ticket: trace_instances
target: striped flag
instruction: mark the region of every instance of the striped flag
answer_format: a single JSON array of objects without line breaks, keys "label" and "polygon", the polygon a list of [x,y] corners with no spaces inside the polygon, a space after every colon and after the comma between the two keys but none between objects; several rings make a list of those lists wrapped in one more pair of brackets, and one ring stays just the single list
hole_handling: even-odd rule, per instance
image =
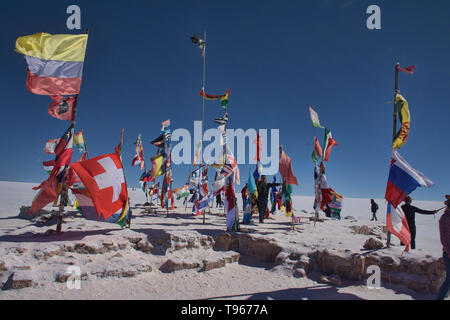
[{"label": "striped flag", "polygon": [[411,239],[411,235],[405,214],[400,206],[398,206],[392,210],[392,205],[388,202],[387,206],[386,227],[388,231],[398,237],[402,243],[406,246],[404,251],[409,251]]},{"label": "striped flag", "polygon": [[36,34],[20,37],[16,40],[15,47],[15,51],[24,55],[28,66],[26,86],[30,92],[41,95],[70,95],[79,94],[81,83],[83,66],[88,37],[88,34],[61,34],[53,35],[46,33],[38,33]]}]

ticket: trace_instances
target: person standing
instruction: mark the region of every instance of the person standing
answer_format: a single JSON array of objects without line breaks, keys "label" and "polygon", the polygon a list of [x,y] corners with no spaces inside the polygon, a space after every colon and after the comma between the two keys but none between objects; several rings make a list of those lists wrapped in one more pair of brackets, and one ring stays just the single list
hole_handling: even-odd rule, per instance
[{"label": "person standing", "polygon": [[281,186],[281,183],[267,183],[266,176],[262,175],[260,180],[257,183],[258,197],[256,201],[257,201],[258,210],[259,214],[259,223],[263,223],[266,215],[266,211],[267,207],[269,192],[268,194],[269,188],[276,186]]},{"label": "person standing", "polygon": [[450,195],[446,195],[446,200],[445,202],[446,208],[442,216],[439,221],[440,240],[443,247],[443,261],[445,266],[446,274],[446,278],[440,288],[438,293],[437,300],[443,300],[447,295],[449,291],[450,287]]},{"label": "person standing", "polygon": [[427,215],[432,215],[436,214],[439,210],[432,210],[434,211],[420,209],[416,207],[411,205],[412,201],[412,197],[408,196],[404,199],[405,204],[401,206],[407,220],[408,225],[411,235],[411,249],[415,249],[416,226],[415,223],[415,213],[417,213]]},{"label": "person standing", "polygon": [[246,200],[247,200],[249,195],[248,192],[248,184],[246,183],[244,187],[243,187],[241,191],[241,194],[243,206],[244,210],[246,205]]},{"label": "person standing", "polygon": [[217,207],[222,208],[222,206],[221,193],[218,193],[216,196],[216,209]]},{"label": "person standing", "polygon": [[371,201],[371,207],[372,217],[370,221],[374,221],[373,220],[377,221],[377,218],[376,213],[378,209],[379,208],[377,204],[374,200],[374,199],[369,200]]}]

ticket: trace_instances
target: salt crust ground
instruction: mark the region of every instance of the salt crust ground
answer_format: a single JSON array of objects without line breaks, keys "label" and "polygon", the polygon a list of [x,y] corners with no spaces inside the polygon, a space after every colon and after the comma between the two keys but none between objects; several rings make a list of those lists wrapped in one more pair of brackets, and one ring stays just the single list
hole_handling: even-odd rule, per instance
[{"label": "salt crust ground", "polygon": [[[65,283],[58,283],[53,280],[54,274],[40,270],[40,261],[30,256],[11,255],[11,248],[22,248],[26,250],[47,252],[57,244],[65,243],[70,246],[80,242],[119,241],[125,237],[145,236],[157,233],[192,233],[201,236],[213,236],[225,231],[225,218],[218,215],[221,210],[213,208],[211,214],[206,215],[206,224],[202,224],[202,218],[193,216],[182,205],[167,216],[161,209],[156,215],[144,214],[137,204],[145,203],[145,197],[141,190],[130,190],[131,204],[135,206],[132,230],[121,230],[117,225],[88,221],[73,215],[65,219],[63,236],[45,235],[47,231],[55,228],[53,224],[39,225],[34,221],[17,218],[21,205],[30,205],[35,192],[30,188],[36,184],[9,182],[0,182],[0,250],[2,258],[7,253],[16,260],[17,265],[25,265],[30,267],[39,286],[16,290],[0,291],[0,299],[235,299],[434,299],[434,295],[417,293],[402,286],[384,286],[380,289],[369,289],[360,283],[346,281],[344,286],[337,287],[323,284],[306,277],[296,278],[292,276],[292,270],[259,261],[251,257],[241,256],[239,263],[228,263],[224,267],[207,271],[187,270],[166,273],[159,270],[165,256],[145,253],[139,250],[124,251],[125,259],[118,259],[120,267],[125,268],[124,263],[150,265],[153,271],[138,273],[129,277],[91,277],[81,282],[80,290],[69,290]],[[290,230],[290,219],[278,212],[263,224],[256,223],[247,227],[254,233],[272,238],[282,244],[316,248],[324,247],[360,251],[367,236],[354,234],[349,227],[353,225],[366,225],[381,228],[385,222],[385,205],[383,200],[376,200],[380,206],[379,222],[370,222],[369,199],[346,199],[342,216],[352,216],[357,219],[336,221],[329,220],[315,224],[309,220],[313,197],[295,196],[294,201],[295,213],[303,219],[294,232]],[[438,231],[439,214],[436,218],[417,215],[418,232],[417,237],[418,249],[405,255],[440,257],[441,253]],[[110,265],[114,265],[114,252],[102,254],[91,254],[56,257],[49,261],[58,269],[62,263],[80,265],[83,272],[104,272]],[[416,201],[415,205],[427,209],[441,208],[442,203]],[[183,258],[187,254],[204,254],[199,250],[184,249],[173,253],[174,257]],[[402,247],[398,246],[398,240],[394,239],[395,246],[388,250],[393,255],[402,255]],[[47,210],[55,210],[50,205]]]}]

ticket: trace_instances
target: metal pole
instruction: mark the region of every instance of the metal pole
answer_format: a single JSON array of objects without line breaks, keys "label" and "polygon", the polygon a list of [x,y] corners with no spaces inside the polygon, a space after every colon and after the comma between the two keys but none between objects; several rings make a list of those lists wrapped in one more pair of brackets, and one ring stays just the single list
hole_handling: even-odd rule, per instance
[{"label": "metal pole", "polygon": [[[397,110],[395,104],[395,98],[399,91],[398,87],[399,87],[398,83],[399,81],[398,74],[399,76],[398,68],[400,64],[398,61],[395,67],[395,79],[394,92],[393,111],[393,140],[394,142],[397,132]],[[387,234],[387,241],[386,245],[389,249],[390,247],[391,238],[391,234],[389,231]]]},{"label": "metal pole", "polygon": [[[203,132],[204,112],[204,97],[202,94],[202,104],[201,125],[201,150],[200,154],[201,154],[199,165],[199,179],[201,179],[202,175],[202,171],[200,170],[202,165],[203,159]],[[202,84],[202,89],[204,93],[206,93],[205,86],[205,79],[206,59],[206,30],[204,33],[204,38],[205,44],[203,52],[203,63]],[[206,214],[206,210],[204,210],[203,215],[203,224],[205,224]]]}]

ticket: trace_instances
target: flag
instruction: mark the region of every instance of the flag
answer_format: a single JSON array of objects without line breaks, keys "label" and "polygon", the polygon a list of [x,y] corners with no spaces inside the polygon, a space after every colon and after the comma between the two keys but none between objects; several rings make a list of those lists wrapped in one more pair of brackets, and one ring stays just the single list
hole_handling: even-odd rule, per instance
[{"label": "flag", "polygon": [[225,185],[226,177],[220,173],[216,173],[216,178],[212,186],[213,188],[213,196],[215,196],[220,193],[225,191]]},{"label": "flag", "polygon": [[412,74],[414,73],[414,69],[417,67],[413,65],[411,66],[407,66],[409,67],[402,68],[398,66],[396,66],[396,70],[402,71],[407,73]]},{"label": "flag", "polygon": [[215,118],[214,122],[220,125],[226,125],[226,124],[228,120],[228,116],[227,112],[221,117]]},{"label": "flag", "polygon": [[161,132],[163,132],[167,131],[167,127],[170,126],[170,119],[167,120],[162,122],[162,125]]},{"label": "flag", "polygon": [[323,157],[323,161],[329,161],[330,154],[331,152],[331,148],[336,145],[337,145],[337,143],[332,137],[331,131],[329,131],[326,127],[325,130],[325,138],[323,151],[324,153]]},{"label": "flag", "polygon": [[150,158],[152,164],[151,175],[154,178],[158,177],[164,174],[165,170],[163,167],[163,162],[164,158],[163,155],[160,154]]},{"label": "flag", "polygon": [[55,149],[57,145],[58,144],[60,139],[52,139],[48,141],[47,141],[44,148],[44,152],[48,154],[53,154],[55,153]]},{"label": "flag", "polygon": [[225,197],[224,201],[226,212],[226,219],[227,229],[231,230],[238,231],[239,225],[238,227],[239,222],[236,218],[237,213],[236,209],[235,198],[235,194],[232,180],[233,179],[229,178],[225,193]]},{"label": "flag", "polygon": [[161,133],[159,136],[152,141],[150,143],[159,148],[164,148],[164,143],[165,137],[164,133]]},{"label": "flag", "polygon": [[285,179],[288,184],[297,185],[298,185],[297,179],[294,175],[292,171],[291,159],[289,157],[284,151],[280,146],[280,148],[280,149],[279,171],[284,180]]},{"label": "flag", "polygon": [[26,86],[29,91],[36,94],[45,95],[71,95],[78,94],[80,90],[82,76],[82,72],[88,38],[88,34],[61,34],[53,35],[46,33],[37,33],[37,34],[20,37],[16,40],[15,47],[15,51],[24,55],[28,68]]},{"label": "flag", "polygon": [[395,107],[399,116],[400,121],[402,124],[401,128],[398,132],[393,142],[392,147],[393,149],[397,149],[403,146],[406,142],[408,138],[410,127],[410,114],[409,110],[408,103],[402,95],[396,93],[394,101]]},{"label": "flag", "polygon": [[119,225],[123,228],[126,224],[126,222],[130,215],[130,210],[129,206],[128,201],[125,203],[124,207],[120,209],[115,213],[105,220],[102,215],[97,212],[93,202],[89,193],[85,187],[83,185],[71,189],[76,198],[76,203],[73,208],[77,210],[82,214],[85,219],[89,220],[105,222],[111,223],[115,223]]},{"label": "flag", "polygon": [[53,96],[52,94],[50,97],[55,101],[51,103],[50,104],[48,110],[48,114],[58,119],[72,121],[73,119],[73,106],[75,101],[75,97]]},{"label": "flag", "polygon": [[[278,202],[277,196],[278,192],[277,188],[275,185],[271,187],[270,196],[270,201],[272,206],[270,211],[272,214],[276,211],[276,207]],[[274,175],[272,184],[276,184],[276,178]]]},{"label": "flag", "polygon": [[309,106],[310,115],[312,123],[314,127],[323,128],[320,123],[320,121],[318,117],[318,114],[313,110],[311,106]]},{"label": "flag", "polygon": [[228,102],[229,91],[222,97],[221,98],[221,106],[226,110],[227,110]]},{"label": "flag", "polygon": [[[314,148],[315,154],[313,158],[313,160],[316,154],[319,158],[322,158],[322,149],[318,140],[317,137],[314,137]],[[317,161],[317,158],[316,159]]]},{"label": "flag", "polygon": [[195,151],[194,154],[194,159],[192,165],[194,167],[195,167],[198,160],[201,154],[201,149],[202,143],[200,140],[196,145]]},{"label": "flag", "polygon": [[80,153],[82,153],[86,152],[86,148],[83,131],[81,130],[74,135],[74,141],[73,143],[74,145]]},{"label": "flag", "polygon": [[388,201],[387,208],[386,225],[387,231],[393,234],[398,237],[403,244],[405,244],[405,252],[409,251],[411,240],[411,235],[405,214],[400,206],[398,206],[392,210],[392,206]]},{"label": "flag", "polygon": [[172,191],[176,195],[176,199],[179,200],[183,198],[184,198],[188,197],[190,193],[189,192],[189,184],[187,184],[183,186]]},{"label": "flag", "polygon": [[220,98],[221,99],[225,97],[228,98],[228,96],[230,93],[230,88],[225,94],[219,95],[214,95],[206,94],[206,91],[205,93],[204,89],[203,87],[199,93],[199,96],[201,96],[206,100],[216,100]]},{"label": "flag", "polygon": [[117,153],[110,153],[83,161],[74,163],[71,166],[80,178],[88,191],[91,197],[97,212],[101,215],[104,220],[108,220],[112,215],[117,215],[119,220],[128,209],[128,193],[120,157]]},{"label": "flag", "polygon": [[133,159],[132,162],[132,166],[135,166],[136,164],[140,164],[140,169],[143,170],[144,170],[145,166],[145,163],[143,155],[143,147],[141,138],[141,134],[139,134],[135,143],[136,147],[136,154]]},{"label": "flag", "polygon": [[262,142],[258,129],[257,135],[257,139],[253,141],[256,145],[256,157],[253,159],[260,163],[261,159]]},{"label": "flag", "polygon": [[50,174],[49,178],[40,185],[39,191],[33,199],[31,207],[29,211],[30,214],[33,214],[44,207],[48,204],[56,200],[57,199],[57,195],[56,191],[59,181],[56,174]]},{"label": "flag", "polygon": [[318,161],[316,154],[316,153],[315,149],[312,153],[312,160],[315,165]]},{"label": "flag", "polygon": [[70,164],[72,155],[73,135],[73,130],[70,126],[60,139],[54,149],[55,156],[54,160],[43,162],[44,168],[53,166],[48,179],[43,182],[38,186],[33,188],[33,190],[37,190],[41,189],[36,195],[33,200],[31,208],[29,212],[32,214],[41,209],[49,203],[55,201],[57,198],[57,193],[56,191],[58,184],[62,182],[66,173],[66,166]]},{"label": "flag", "polygon": [[247,186],[249,194],[255,196],[253,197],[258,198],[258,192],[254,177],[249,171],[249,176]]},{"label": "flag", "polygon": [[430,187],[434,185],[432,181],[426,177],[419,171],[411,167],[406,161],[396,150],[393,149],[387,186],[385,195],[385,199],[395,207],[397,207],[406,197],[409,194],[418,187]]},{"label": "flag", "polygon": [[290,216],[291,216],[293,211],[292,204],[291,193],[292,195],[292,185],[286,182],[288,181],[284,180],[282,186],[282,203],[285,208],[285,215],[289,217]]}]

